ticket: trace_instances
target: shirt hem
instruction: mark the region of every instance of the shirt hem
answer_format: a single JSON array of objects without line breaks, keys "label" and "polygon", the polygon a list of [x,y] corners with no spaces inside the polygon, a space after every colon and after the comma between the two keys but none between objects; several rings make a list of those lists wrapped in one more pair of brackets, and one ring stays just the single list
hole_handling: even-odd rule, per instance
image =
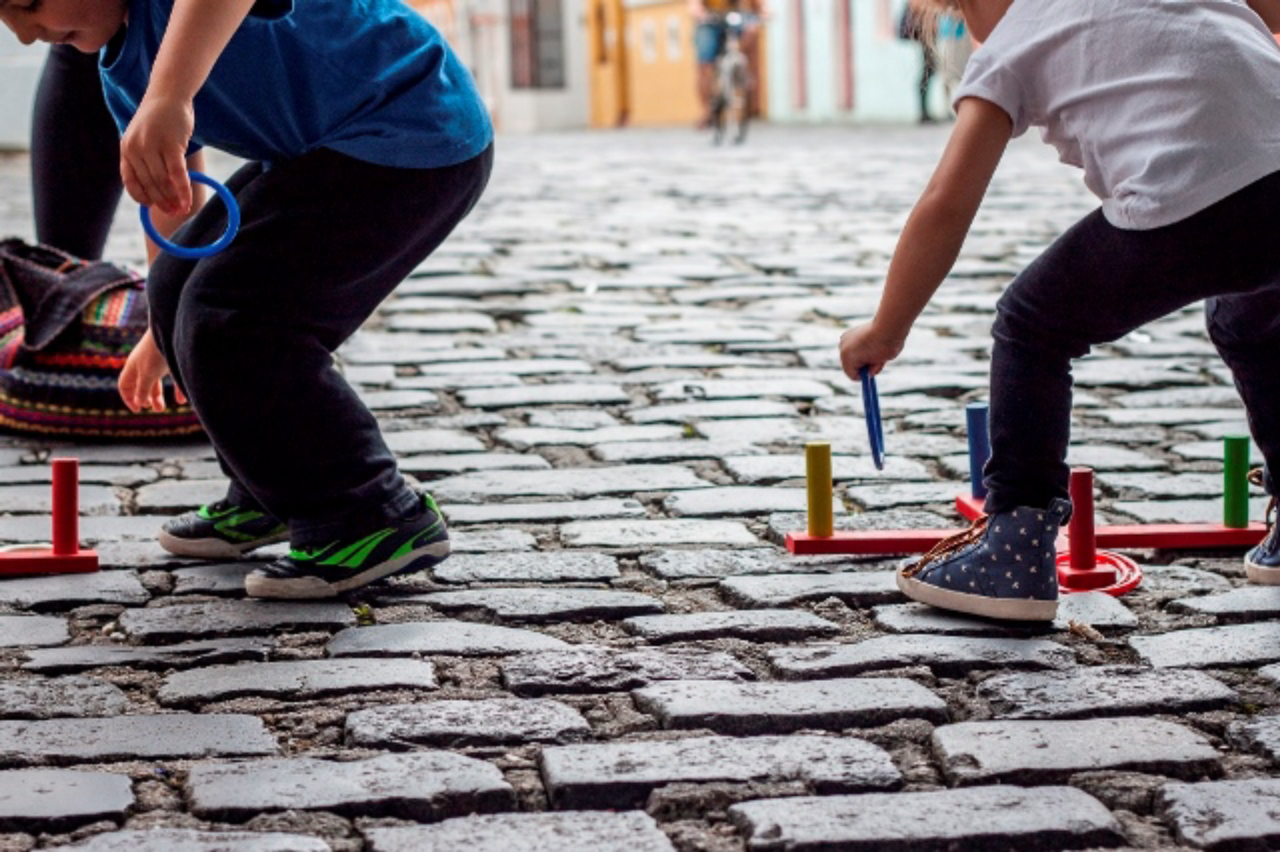
[{"label": "shirt hem", "polygon": [[1201,212],[1235,193],[1272,174],[1280,171],[1280,153],[1270,153],[1252,160],[1202,185],[1195,191],[1184,194],[1176,205],[1163,205],[1149,211],[1131,209],[1137,200],[1127,203],[1111,198],[1102,200],[1102,212],[1108,222],[1118,228],[1126,230],[1149,230],[1174,224]]}]

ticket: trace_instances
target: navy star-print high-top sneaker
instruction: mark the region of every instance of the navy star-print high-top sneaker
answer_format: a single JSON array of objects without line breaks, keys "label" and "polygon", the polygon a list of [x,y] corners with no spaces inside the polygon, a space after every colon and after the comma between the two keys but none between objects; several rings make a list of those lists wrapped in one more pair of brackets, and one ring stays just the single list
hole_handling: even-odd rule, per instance
[{"label": "navy star-print high-top sneaker", "polygon": [[[1249,551],[1244,558],[1248,578],[1251,583],[1263,585],[1280,585],[1280,526],[1275,521],[1278,499],[1273,495],[1270,500],[1266,513],[1267,534],[1261,543]],[[1250,472],[1249,480],[1256,485],[1262,485],[1262,470],[1258,469]]]},{"label": "navy star-print high-top sneaker", "polygon": [[1055,543],[1059,528],[1070,517],[1070,502],[1056,498],[1047,509],[1022,507],[978,519],[970,529],[942,541],[924,557],[904,563],[897,573],[898,588],[911,599],[947,610],[998,619],[1026,621],[1052,621],[1056,616],[1058,592]]}]

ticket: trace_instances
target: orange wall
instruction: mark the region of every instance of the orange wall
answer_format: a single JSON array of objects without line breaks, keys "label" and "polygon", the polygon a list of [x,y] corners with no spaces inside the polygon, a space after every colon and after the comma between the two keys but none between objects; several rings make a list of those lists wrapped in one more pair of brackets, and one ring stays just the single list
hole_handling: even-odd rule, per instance
[{"label": "orange wall", "polygon": [[631,106],[631,123],[639,126],[654,125],[693,124],[700,116],[701,110],[696,93],[692,29],[693,25],[686,0],[670,0],[627,9],[628,95]]}]

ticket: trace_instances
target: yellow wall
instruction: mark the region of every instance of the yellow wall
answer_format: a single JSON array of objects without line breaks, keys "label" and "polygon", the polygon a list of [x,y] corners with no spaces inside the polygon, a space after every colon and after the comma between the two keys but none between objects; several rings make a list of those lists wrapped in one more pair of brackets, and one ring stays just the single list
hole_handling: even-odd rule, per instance
[{"label": "yellow wall", "polygon": [[590,126],[598,128],[611,128],[627,123],[629,111],[627,83],[626,42],[622,35],[625,17],[622,0],[588,0],[587,7],[588,35],[588,60],[591,65],[589,74]]},{"label": "yellow wall", "polygon": [[626,12],[628,74],[627,78],[632,124],[640,126],[684,124],[694,124],[702,114],[696,93],[692,30],[693,25],[686,0],[669,0],[663,2],[629,8]]}]

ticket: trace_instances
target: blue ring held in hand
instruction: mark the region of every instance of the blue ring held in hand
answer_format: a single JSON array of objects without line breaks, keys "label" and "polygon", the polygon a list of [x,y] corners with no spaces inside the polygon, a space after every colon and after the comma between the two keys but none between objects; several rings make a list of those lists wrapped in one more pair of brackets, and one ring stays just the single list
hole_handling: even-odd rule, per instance
[{"label": "blue ring held in hand", "polygon": [[870,372],[868,366],[862,366],[859,372],[861,382],[863,403],[873,461],[877,470],[884,470],[884,440],[878,395],[875,378]]},{"label": "blue ring held in hand", "polygon": [[235,198],[229,189],[221,183],[198,171],[189,171],[190,180],[210,186],[222,201],[227,211],[227,226],[221,237],[213,243],[206,246],[194,247],[181,246],[167,240],[159,234],[152,223],[148,206],[143,205],[140,210],[141,223],[146,234],[162,251],[182,259],[200,259],[220,252],[230,244],[237,234],[240,223],[240,210]]}]

